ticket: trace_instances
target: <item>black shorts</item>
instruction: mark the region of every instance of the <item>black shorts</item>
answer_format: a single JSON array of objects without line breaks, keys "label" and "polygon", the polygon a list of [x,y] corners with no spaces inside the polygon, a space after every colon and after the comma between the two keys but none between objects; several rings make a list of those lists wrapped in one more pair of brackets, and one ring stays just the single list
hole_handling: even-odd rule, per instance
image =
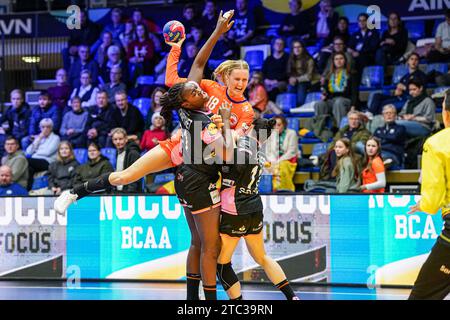
[{"label": "black shorts", "polygon": [[200,213],[211,209],[220,206],[221,203],[220,198],[220,194],[216,184],[219,178],[218,174],[216,175],[209,176],[185,166],[179,166],[176,172],[174,185],[177,196],[181,205],[190,209],[191,213],[194,214]]},{"label": "black shorts", "polygon": [[254,234],[259,234],[263,227],[263,214],[262,211],[244,215],[233,215],[222,212],[220,220],[220,225],[219,230],[221,234],[225,234],[232,237],[241,237]]}]

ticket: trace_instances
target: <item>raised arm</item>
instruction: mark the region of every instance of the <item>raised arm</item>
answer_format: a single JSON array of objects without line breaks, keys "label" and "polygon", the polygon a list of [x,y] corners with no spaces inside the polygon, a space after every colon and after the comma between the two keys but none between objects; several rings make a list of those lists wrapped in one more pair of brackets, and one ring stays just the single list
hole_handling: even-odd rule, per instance
[{"label": "raised arm", "polygon": [[235,22],[230,20],[232,19],[235,10],[230,10],[223,15],[221,10],[218,21],[215,29],[207,41],[203,46],[197,55],[194,61],[187,79],[189,81],[194,81],[200,83],[203,77],[204,69],[212,51],[220,36],[230,30],[230,29]]}]

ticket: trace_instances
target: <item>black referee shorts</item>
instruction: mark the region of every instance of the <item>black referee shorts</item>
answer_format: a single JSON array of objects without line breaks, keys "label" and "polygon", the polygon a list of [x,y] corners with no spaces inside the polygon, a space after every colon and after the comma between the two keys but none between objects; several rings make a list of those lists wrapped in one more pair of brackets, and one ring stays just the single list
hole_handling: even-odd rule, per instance
[{"label": "black referee shorts", "polygon": [[233,215],[223,212],[221,214],[219,230],[221,234],[225,234],[232,237],[241,237],[254,234],[259,234],[263,227],[263,213],[259,212],[243,215]]},{"label": "black referee shorts", "polygon": [[433,247],[431,252],[421,269],[415,283],[409,298],[409,300],[443,300],[450,292],[450,246],[443,244],[438,240]]}]

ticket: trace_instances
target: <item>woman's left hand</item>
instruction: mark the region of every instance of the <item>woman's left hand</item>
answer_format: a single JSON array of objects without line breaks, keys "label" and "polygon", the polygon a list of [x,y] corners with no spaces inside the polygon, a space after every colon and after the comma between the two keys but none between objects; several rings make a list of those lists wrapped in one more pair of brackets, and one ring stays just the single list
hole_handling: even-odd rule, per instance
[{"label": "woman's left hand", "polygon": [[230,30],[234,23],[234,21],[231,21],[231,17],[232,18],[234,14],[234,10],[227,11],[224,15],[222,10],[221,9],[218,21],[215,29],[219,34],[223,34]]}]

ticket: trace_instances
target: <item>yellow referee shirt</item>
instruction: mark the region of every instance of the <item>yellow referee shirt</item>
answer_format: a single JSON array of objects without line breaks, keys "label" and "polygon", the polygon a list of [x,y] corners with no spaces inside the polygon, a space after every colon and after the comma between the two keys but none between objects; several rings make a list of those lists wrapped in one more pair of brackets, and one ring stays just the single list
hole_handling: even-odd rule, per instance
[{"label": "yellow referee shirt", "polygon": [[440,237],[446,244],[450,244],[450,127],[442,130],[426,140],[423,148],[422,163],[422,182],[420,207],[421,211],[431,214],[435,214],[442,208],[442,214],[445,225],[442,233]]}]

